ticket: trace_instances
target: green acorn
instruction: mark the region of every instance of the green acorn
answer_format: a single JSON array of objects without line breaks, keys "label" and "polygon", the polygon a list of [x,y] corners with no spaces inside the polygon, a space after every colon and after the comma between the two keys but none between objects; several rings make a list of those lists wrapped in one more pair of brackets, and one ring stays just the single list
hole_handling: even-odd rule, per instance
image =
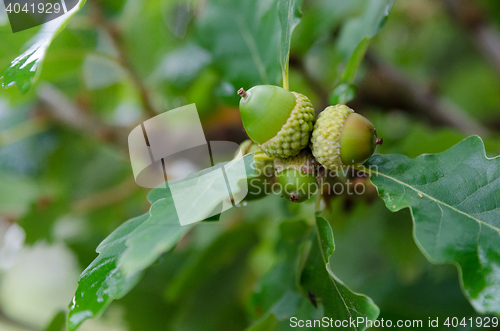
[{"label": "green acorn", "polygon": [[248,135],[268,156],[276,158],[286,158],[297,155],[308,144],[314,121],[314,109],[311,103],[307,97],[301,94],[288,91],[278,86],[264,85],[260,85],[254,87],[247,91],[241,89],[237,92],[242,98],[240,101],[240,110],[243,124]]},{"label": "green acorn", "polygon": [[318,191],[318,185],[316,177],[318,163],[314,159],[309,150],[302,150],[299,155],[285,159],[276,159],[275,165],[278,181],[281,186],[281,191],[283,196],[287,197],[290,201],[299,203],[307,200]]},{"label": "green acorn", "polygon": [[351,109],[344,105],[337,105],[328,107],[320,113],[314,127],[311,140],[311,146],[312,152],[318,162],[326,168],[330,170],[337,170],[344,167],[357,164],[361,164],[373,154],[377,145],[382,143],[382,139],[378,139],[376,130],[372,123],[364,117],[356,113]]}]

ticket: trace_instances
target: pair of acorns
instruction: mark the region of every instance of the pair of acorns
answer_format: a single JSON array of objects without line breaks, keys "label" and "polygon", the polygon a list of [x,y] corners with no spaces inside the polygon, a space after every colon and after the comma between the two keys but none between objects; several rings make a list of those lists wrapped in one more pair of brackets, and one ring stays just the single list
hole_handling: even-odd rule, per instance
[{"label": "pair of acorns", "polygon": [[276,174],[284,196],[294,202],[303,202],[311,196],[308,188],[317,183],[321,166],[328,170],[337,171],[346,167],[362,163],[374,153],[376,145],[382,143],[382,139],[377,138],[376,130],[371,122],[345,105],[330,106],[320,113],[316,121],[313,105],[307,97],[298,93],[289,91],[277,86],[262,85],[254,87],[247,91],[242,88],[237,92],[241,96],[240,105],[241,118],[245,129],[250,139],[269,157],[275,159]]}]

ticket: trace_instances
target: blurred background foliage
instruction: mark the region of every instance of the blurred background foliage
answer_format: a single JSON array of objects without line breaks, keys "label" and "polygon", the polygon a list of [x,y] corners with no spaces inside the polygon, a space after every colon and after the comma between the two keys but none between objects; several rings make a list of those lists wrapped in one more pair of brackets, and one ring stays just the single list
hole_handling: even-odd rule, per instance
[{"label": "blurred background foliage", "polygon": [[[124,221],[148,211],[147,191],[134,183],[125,142],[129,130],[145,119],[185,104],[195,103],[201,115],[207,140],[243,141],[246,137],[239,117],[237,89],[265,83],[281,85],[277,45],[279,25],[274,1],[193,0],[89,0],[50,45],[36,84],[24,95],[14,87],[0,90],[0,327],[1,331],[60,330],[80,272],[95,258],[97,245]],[[319,112],[332,101],[343,100],[374,123],[385,142],[377,152],[417,155],[444,151],[472,133],[483,136],[488,156],[500,155],[500,8],[498,0],[441,0],[397,1],[380,33],[374,36],[358,71],[339,93],[345,65],[360,40],[358,24],[368,21],[377,1],[304,0],[302,21],[292,37],[290,61],[290,89],[308,95]],[[274,195],[225,213],[220,222],[202,224],[194,228],[172,251],[164,255],[127,296],[113,303],[100,319],[85,322],[80,330],[243,330],[262,315],[258,281],[279,259],[279,222],[301,219],[304,207],[292,205]],[[336,238],[336,251],[330,261],[333,271],[354,291],[366,294],[378,304],[384,319],[418,319],[477,316],[462,294],[455,267],[431,265],[413,242],[411,218],[407,210],[391,214],[371,189],[361,196],[329,196],[326,217],[330,221]],[[12,34],[4,9],[0,5],[0,68],[6,68],[21,52],[37,28]]]}]

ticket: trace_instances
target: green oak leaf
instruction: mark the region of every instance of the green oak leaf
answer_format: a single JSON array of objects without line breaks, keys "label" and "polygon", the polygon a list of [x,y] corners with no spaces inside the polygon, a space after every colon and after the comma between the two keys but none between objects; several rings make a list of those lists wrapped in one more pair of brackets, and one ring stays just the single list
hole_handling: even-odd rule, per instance
[{"label": "green oak leaf", "polygon": [[[152,204],[148,213],[125,222],[119,227],[98,246],[96,251],[100,254],[81,274],[78,288],[71,304],[68,319],[68,326],[70,330],[74,330],[86,319],[96,317],[106,309],[113,300],[121,298],[133,288],[140,279],[144,270],[152,264],[164,253],[172,249],[183,236],[191,229],[193,225],[181,226],[177,214],[173,198],[167,184],[165,187],[152,190],[147,198]],[[184,180],[179,181],[181,185],[189,180],[198,178],[202,175],[209,175],[208,179],[198,182],[196,189],[200,191],[209,190],[221,174],[213,171],[221,165],[187,176]],[[247,177],[255,176],[255,170],[251,165],[253,161],[253,153],[224,164],[224,169],[229,177],[236,181],[239,173],[235,175],[233,166],[239,162],[244,162]],[[196,212],[202,214],[208,214],[219,204],[224,197],[215,191],[210,201],[196,201]],[[232,189],[233,196],[237,195],[239,191]]]},{"label": "green oak leaf", "polygon": [[65,325],[66,327],[66,312],[62,311],[56,314],[53,318],[49,324],[43,331],[64,331],[66,330]]},{"label": "green oak leaf", "polygon": [[390,12],[396,0],[368,0],[366,4],[363,14],[348,21],[344,26],[339,37],[338,45],[337,47],[345,59],[349,59],[359,45],[365,42],[364,40],[373,38],[378,33],[385,23]]},{"label": "green oak leaf", "polygon": [[168,301],[173,303],[178,302],[185,296],[199,288],[212,277],[215,277],[220,270],[237,261],[243,251],[251,249],[258,242],[258,238],[256,234],[256,224],[244,223],[241,226],[222,233],[207,247],[203,250],[192,255],[186,262],[177,272],[176,276],[172,279],[165,291],[165,296]]},{"label": "green oak leaf", "polygon": [[133,288],[141,278],[141,273],[129,277],[125,277],[118,267],[117,260],[126,248],[125,242],[128,237],[137,227],[145,222],[149,217],[149,213],[132,219],[124,223],[106,238],[96,249],[99,255],[81,274],[78,284],[78,288],[72,301],[69,307],[68,324],[69,331],[75,330],[84,321],[89,318],[94,318],[104,311],[114,299],[121,298]]},{"label": "green oak leaf", "polygon": [[283,78],[283,85],[285,89],[288,89],[288,81],[289,59],[291,39],[293,31],[300,22],[302,14],[300,10],[303,0],[279,0],[278,5],[278,13],[281,26],[281,43],[279,52],[280,62]]},{"label": "green oak leaf", "polygon": [[120,268],[125,275],[133,275],[150,266],[165,252],[175,246],[182,237],[193,226],[180,226],[173,200],[170,196],[169,198],[159,200],[152,205],[150,209],[150,216],[147,220],[132,231],[125,241],[125,249],[120,256],[118,260],[118,264]]},{"label": "green oak leaf", "polygon": [[289,328],[289,319],[294,316],[303,319],[311,319],[310,310],[315,310],[305,295],[301,293],[298,276],[303,266],[305,253],[310,245],[309,239],[312,227],[303,220],[283,221],[279,227],[279,239],[276,245],[276,261],[270,270],[259,280],[249,301],[250,314],[258,318],[255,322],[246,329],[247,331],[268,330],[281,330]]},{"label": "green oak leaf", "polygon": [[261,84],[271,84],[276,85],[280,81],[279,58],[280,34],[277,0],[248,0],[244,1],[224,0],[213,0],[208,2],[201,13],[197,23],[200,44],[211,52],[214,65],[222,75],[222,79],[232,84],[234,88],[244,87],[248,88]]},{"label": "green oak leaf", "polygon": [[339,82],[330,97],[330,103],[335,104],[339,103],[344,104],[354,99],[356,92],[355,86],[352,84],[356,73],[374,36],[378,33],[383,26],[396,0],[371,0],[366,2],[364,13],[360,16],[352,19],[347,22],[342,29],[337,46],[338,49],[344,59],[345,64],[345,68]]},{"label": "green oak leaf", "polygon": [[40,72],[44,58],[48,48],[54,39],[64,28],[71,17],[82,8],[87,0],[80,0],[76,6],[64,15],[42,25],[40,29],[28,42],[29,48],[11,62],[9,66],[0,73],[0,80],[3,88],[15,85],[21,93],[26,93],[31,87],[36,80]]},{"label": "green oak leaf", "polygon": [[301,276],[301,285],[305,292],[315,299],[319,308],[320,304],[324,310],[323,315],[338,323],[347,323],[344,321],[358,321],[358,318],[363,318],[363,323],[357,324],[353,327],[351,323],[348,325],[342,325],[343,330],[366,330],[366,321],[371,320],[376,320],[379,314],[379,309],[371,299],[364,295],[355,293],[348,288],[336,277],[331,268],[329,260],[335,249],[333,233],[330,225],[327,220],[322,217],[316,216],[316,227],[312,236],[313,241],[309,255]]},{"label": "green oak leaf", "polygon": [[[272,310],[273,306],[285,295],[291,297],[290,293],[300,293],[297,276],[300,272],[300,265],[302,246],[308,239],[308,235],[311,231],[311,227],[303,220],[296,221],[285,221],[280,224],[279,229],[279,240],[276,246],[276,253],[277,257],[275,263],[269,272],[261,278],[257,287],[259,289],[251,296],[250,305],[254,315],[259,316],[259,312]],[[297,308],[296,305],[291,305],[289,310],[292,314]]]},{"label": "green oak leaf", "polygon": [[348,61],[345,69],[342,75],[341,80],[344,82],[349,83],[353,81],[358,68],[360,65],[371,42],[371,38],[365,37],[358,45],[353,52],[350,57]]},{"label": "green oak leaf", "polygon": [[[220,166],[216,166],[192,175],[177,182],[177,189],[182,186],[182,191],[176,195],[175,206],[171,196],[171,192],[165,188],[158,189],[157,193],[150,193],[149,200],[159,199],[151,207],[151,217],[131,234],[126,243],[127,248],[120,258],[119,264],[123,272],[127,274],[134,274],[155,262],[162,254],[170,249],[180,238],[188,226],[180,226],[176,208],[190,211],[201,219],[206,219],[213,210],[219,208],[226,195],[225,191],[220,189],[217,183],[225,183],[224,174],[220,171],[213,171]],[[242,162],[248,163],[253,161],[253,153],[241,159],[229,162],[224,165],[225,173],[233,181],[245,180],[254,173],[253,169],[246,165],[244,173],[235,172],[236,165]],[[208,192],[199,199],[193,200],[192,195],[193,190],[201,192]],[[237,196],[239,192],[233,188],[231,191],[233,196]],[[167,198],[160,198],[163,191]]]},{"label": "green oak leaf", "polygon": [[[349,321],[349,317],[355,320],[359,317],[364,317],[368,320],[375,320],[379,313],[379,309],[369,297],[352,292],[332,272],[328,260],[334,250],[333,233],[329,224],[323,217],[316,217],[317,227],[313,227],[302,221],[285,221],[280,226],[280,240],[277,245],[277,260],[272,269],[262,278],[257,287],[258,291],[252,296],[250,305],[257,317],[259,312],[266,312],[246,330],[284,330],[293,329],[294,316],[298,320],[321,320],[325,317],[334,325],[335,321]],[[365,330],[364,325],[358,325],[354,328],[344,327],[348,330]]]},{"label": "green oak leaf", "polygon": [[[182,237],[190,230],[193,226],[181,226],[178,221],[172,197],[157,200],[150,208],[150,212],[126,222],[119,227],[98,246],[97,251],[99,255],[84,271],[80,277],[78,288],[70,308],[68,319],[68,326],[70,330],[74,330],[86,319],[95,317],[104,311],[113,300],[121,298],[133,288],[141,278],[143,270],[153,264],[161,254],[173,248]],[[137,262],[137,250],[145,256],[141,269],[126,273],[122,271],[122,261],[129,263]],[[130,245],[138,248],[130,251]]]},{"label": "green oak leaf", "polygon": [[377,187],[380,196],[390,211],[397,211],[403,208],[410,208],[414,224],[414,239],[423,253],[431,262],[440,264],[449,263],[456,265],[459,271],[464,294],[478,312],[500,314],[500,158],[488,159],[485,154],[484,144],[480,137],[472,136],[462,141],[447,151],[437,154],[424,154],[414,159],[401,155],[374,155],[363,165],[370,169],[372,183]]}]

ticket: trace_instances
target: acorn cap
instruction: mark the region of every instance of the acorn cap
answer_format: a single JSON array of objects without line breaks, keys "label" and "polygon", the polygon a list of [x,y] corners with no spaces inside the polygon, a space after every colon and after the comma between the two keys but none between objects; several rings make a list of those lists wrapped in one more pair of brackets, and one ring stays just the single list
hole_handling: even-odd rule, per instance
[{"label": "acorn cap", "polygon": [[309,99],[305,96],[296,92],[292,92],[296,98],[296,104],[288,119],[276,136],[261,145],[261,149],[269,156],[277,158],[285,158],[299,154],[302,149],[307,147],[314,122],[314,109],[312,104]]},{"label": "acorn cap", "polygon": [[278,174],[283,171],[289,169],[294,169],[304,174],[315,175],[318,166],[318,162],[314,158],[309,149],[308,148],[302,150],[298,155],[284,159],[276,159],[274,164],[276,173]]},{"label": "acorn cap", "polygon": [[372,123],[364,117],[356,113],[351,109],[344,105],[329,106],[322,112],[319,115],[313,130],[311,141],[311,146],[312,152],[318,162],[326,168],[330,170],[337,170],[352,165],[364,162],[374,152],[376,145],[380,143],[376,136],[376,131]]},{"label": "acorn cap", "polygon": [[337,105],[335,106],[330,106],[320,113],[314,127],[311,140],[311,149],[316,160],[326,168],[330,170],[335,170],[340,167],[344,166],[341,159],[340,153],[340,136],[345,122],[348,116],[355,111],[344,105]]}]

